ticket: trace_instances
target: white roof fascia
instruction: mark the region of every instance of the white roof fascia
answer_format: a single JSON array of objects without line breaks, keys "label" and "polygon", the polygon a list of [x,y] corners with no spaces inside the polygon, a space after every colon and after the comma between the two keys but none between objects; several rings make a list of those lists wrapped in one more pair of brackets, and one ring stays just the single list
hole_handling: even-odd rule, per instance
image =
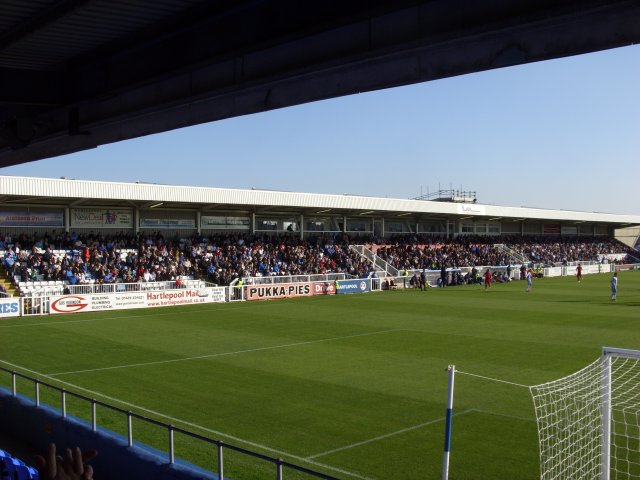
[{"label": "white roof fascia", "polygon": [[501,217],[507,221],[511,219],[587,222],[640,225],[640,216],[605,213],[542,209],[526,207],[511,207],[476,204],[468,204],[349,195],[321,194],[257,190],[230,189],[152,184],[5,176],[0,176],[0,195],[15,195],[33,197],[56,197],[73,199],[82,198],[98,200],[108,200],[191,203],[196,209],[199,204],[224,204],[235,205],[330,209],[364,210],[382,214],[404,213],[421,214],[439,214],[460,217],[478,217],[485,221],[489,218]]}]

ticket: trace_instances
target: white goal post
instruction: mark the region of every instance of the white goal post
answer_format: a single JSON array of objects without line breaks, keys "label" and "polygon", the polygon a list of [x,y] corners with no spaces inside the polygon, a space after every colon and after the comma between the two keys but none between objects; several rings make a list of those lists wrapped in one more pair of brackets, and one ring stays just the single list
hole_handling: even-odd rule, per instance
[{"label": "white goal post", "polygon": [[640,351],[604,347],[601,358],[579,371],[566,377],[547,383],[530,387],[536,413],[540,452],[540,479],[545,480],[617,480],[640,479]]}]

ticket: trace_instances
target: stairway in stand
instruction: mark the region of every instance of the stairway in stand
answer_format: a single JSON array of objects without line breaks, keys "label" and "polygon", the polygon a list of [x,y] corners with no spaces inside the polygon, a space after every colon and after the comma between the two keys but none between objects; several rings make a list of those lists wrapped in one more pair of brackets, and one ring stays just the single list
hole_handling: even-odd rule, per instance
[{"label": "stairway in stand", "polygon": [[506,253],[510,257],[513,262],[511,263],[520,264],[528,264],[529,262],[523,255],[517,252],[504,244],[494,244],[494,247]]},{"label": "stairway in stand", "polygon": [[8,276],[6,271],[3,267],[0,271],[0,285],[4,286],[8,294],[14,296],[20,296],[16,288],[11,281]]},{"label": "stairway in stand", "polygon": [[364,259],[371,263],[378,274],[384,276],[391,276],[395,277],[399,276],[399,271],[390,264],[379,257],[371,250],[363,245],[350,245],[349,247],[350,251],[356,252]]}]

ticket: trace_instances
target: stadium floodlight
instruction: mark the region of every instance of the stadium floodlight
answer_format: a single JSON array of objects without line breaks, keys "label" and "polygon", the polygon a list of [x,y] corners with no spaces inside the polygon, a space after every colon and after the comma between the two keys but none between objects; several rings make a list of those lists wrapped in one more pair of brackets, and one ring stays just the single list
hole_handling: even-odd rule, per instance
[{"label": "stadium floodlight", "polygon": [[540,475],[542,480],[594,480],[619,480],[640,479],[640,351],[604,347],[601,358],[576,373],[554,381],[530,387],[535,408],[538,428],[540,453]]}]

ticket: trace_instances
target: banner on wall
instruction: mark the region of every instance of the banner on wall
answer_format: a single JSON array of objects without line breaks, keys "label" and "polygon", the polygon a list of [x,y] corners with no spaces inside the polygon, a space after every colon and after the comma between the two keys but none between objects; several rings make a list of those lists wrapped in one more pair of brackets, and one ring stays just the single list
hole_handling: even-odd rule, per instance
[{"label": "banner on wall", "polygon": [[20,315],[20,302],[19,298],[11,298],[7,299],[0,299],[0,318],[5,317],[16,317]]},{"label": "banner on wall", "polygon": [[246,300],[262,300],[308,296],[313,295],[313,288],[312,283],[288,283],[290,284],[267,285],[251,285],[246,287]]},{"label": "banner on wall", "polygon": [[340,280],[337,284],[336,289],[336,293],[341,294],[359,293],[366,292],[370,291],[370,282],[364,278],[359,280]]},{"label": "banner on wall", "polygon": [[133,228],[133,215],[131,210],[123,209],[80,208],[70,210],[70,223],[71,227],[82,228]]},{"label": "banner on wall", "polygon": [[615,265],[615,271],[621,271],[636,270],[640,270],[640,265],[636,264],[622,264],[618,265]]},{"label": "banner on wall", "polygon": [[202,215],[201,217],[200,224],[202,229],[250,229],[250,217],[224,216],[210,216]]},{"label": "banner on wall", "polygon": [[335,282],[313,282],[313,295],[331,295],[336,293]]},{"label": "banner on wall", "polygon": [[619,253],[617,254],[599,254],[597,255],[598,261],[602,262],[605,259],[610,262],[623,260],[626,256],[628,254],[624,253]]},{"label": "banner on wall", "polygon": [[55,227],[64,227],[64,217],[63,212],[35,212],[13,211],[0,211],[0,226],[5,227],[13,226],[24,227],[40,227],[44,226]]},{"label": "banner on wall", "polygon": [[168,306],[189,305],[208,303],[221,303],[226,301],[224,287],[215,287],[213,288],[187,289],[179,289],[159,291],[111,293],[107,294],[71,295],[54,296],[50,297],[50,314],[56,314],[127,309],[162,307]]},{"label": "banner on wall", "polygon": [[164,219],[144,218],[140,218],[140,227],[143,228],[195,228],[195,219]]}]

